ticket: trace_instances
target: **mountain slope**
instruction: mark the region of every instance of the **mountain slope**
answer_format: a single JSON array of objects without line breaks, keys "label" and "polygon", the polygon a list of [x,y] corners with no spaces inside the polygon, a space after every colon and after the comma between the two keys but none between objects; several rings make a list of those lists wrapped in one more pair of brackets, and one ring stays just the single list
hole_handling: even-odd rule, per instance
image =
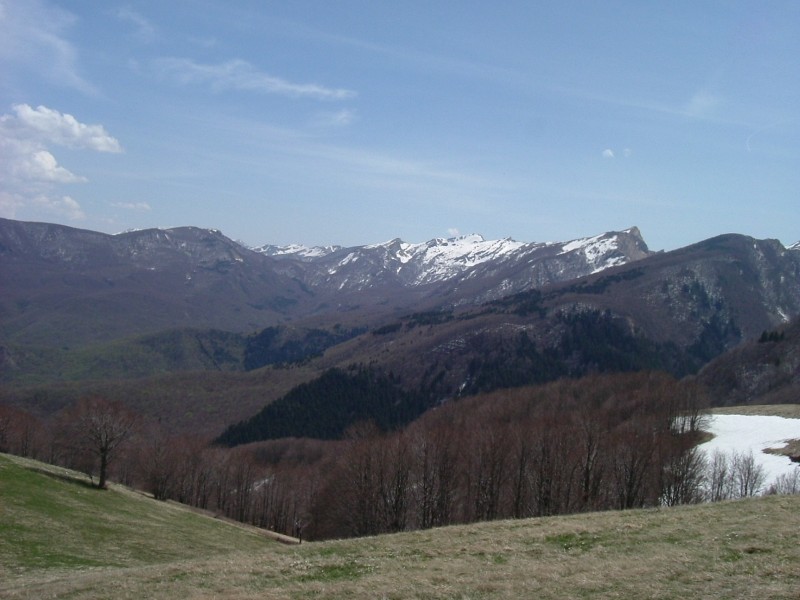
[{"label": "mountain slope", "polygon": [[364,336],[328,351],[325,364],[350,361],[374,364],[401,376],[424,381],[439,380],[448,394],[464,385],[469,390],[478,372],[504,372],[518,384],[536,382],[538,377],[582,374],[589,370],[660,368],[681,376],[694,371],[713,357],[800,313],[800,256],[783,250],[777,242],[753,240],[744,236],[723,236],[680,250],[656,255],[572,282],[509,296],[480,308],[415,315],[396,321],[393,327],[376,330],[372,337]]},{"label": "mountain slope", "polygon": [[[310,249],[298,246],[279,248],[272,246],[261,247],[261,251],[286,263],[286,272],[300,279],[308,286],[343,291],[362,291],[388,286],[403,288],[424,286],[444,282],[455,286],[465,281],[489,282],[488,289],[481,292],[482,299],[571,279],[642,258],[651,254],[636,227],[620,232],[613,232],[563,243],[522,243],[510,239],[488,240],[477,234],[447,239],[437,238],[421,244],[410,244],[397,239],[381,244],[349,248]],[[489,280],[500,278],[497,284]]]},{"label": "mountain slope", "polygon": [[476,236],[411,245],[398,241],[357,248],[280,252],[267,248],[258,253],[239,245],[217,231],[189,227],[143,230],[110,235],[44,223],[29,223],[0,219],[0,343],[60,347],[69,347],[177,328],[220,329],[246,333],[291,320],[310,319],[323,328],[339,320],[349,327],[373,325],[388,315],[419,308],[433,308],[443,304],[472,304],[517,290],[545,285],[646,256],[648,251],[637,229],[561,244],[523,244],[507,240],[487,242]]},{"label": "mountain slope", "polygon": [[800,399],[800,319],[796,318],[790,323],[770,331],[764,331],[762,335],[726,353],[705,366],[696,379],[708,389],[712,404],[720,406],[751,404],[772,404],[797,403]]},{"label": "mountain slope", "polygon": [[295,282],[275,272],[269,258],[242,247],[216,231],[193,228],[136,231],[112,236],[58,225],[0,220],[0,266],[4,286],[0,295],[0,339],[10,342],[56,346],[69,346],[180,327],[203,327],[241,331],[257,329],[277,321],[308,299],[310,295]]},{"label": "mountain slope", "polygon": [[[361,364],[390,375],[413,394],[408,409],[417,413],[455,396],[545,382],[567,376],[576,377],[595,372],[662,370],[679,377],[693,373],[715,357],[760,334],[764,327],[779,323],[788,315],[800,315],[800,282],[798,257],[771,241],[759,241],[743,236],[724,236],[674,252],[657,255],[573,282],[510,296],[477,308],[411,314],[330,349],[312,365],[322,369]],[[281,435],[306,435],[309,424],[299,418],[321,412],[308,409],[325,399],[324,385],[318,399],[289,394],[260,415],[262,420],[294,415],[296,430],[282,431]],[[395,409],[377,417],[371,408],[354,414],[347,409],[351,423],[365,418],[392,421]]]},{"label": "mountain slope", "polygon": [[[800,251],[785,248],[778,242],[730,234],[667,253],[649,253],[635,229],[562,244],[522,244],[510,241],[488,242],[473,236],[411,247],[400,242],[354,249],[336,249],[301,258],[268,257],[242,247],[217,232],[190,228],[136,232],[111,236],[57,226],[0,220],[0,342],[4,382],[9,368],[21,368],[33,343],[52,352],[41,354],[39,373],[47,371],[47,359],[98,342],[147,333],[136,345],[79,354],[68,370],[94,377],[119,377],[122,371],[149,378],[141,381],[104,381],[2,391],[2,399],[47,413],[88,392],[116,395],[146,414],[168,417],[174,431],[190,427],[214,433],[330,370],[362,365],[391,380],[427,407],[455,396],[595,372],[658,369],[680,376],[695,372],[708,361],[739,344],[800,315]],[[215,342],[192,333],[175,335],[175,326],[197,330],[209,322],[234,333]],[[302,368],[270,368],[250,374],[214,373],[213,369],[251,369],[302,361]],[[167,371],[186,368],[207,370],[201,375],[150,375],[162,367]],[[139,357],[148,367],[140,372],[129,368]],[[26,374],[16,371],[11,377],[22,382]],[[102,373],[103,358],[113,363]]]},{"label": "mountain slope", "polygon": [[[316,346],[314,334],[304,340],[324,354],[306,361],[301,368],[270,368],[246,374],[209,372],[193,377],[170,376],[145,381],[6,390],[3,399],[46,413],[86,391],[119,396],[138,410],[166,419],[176,431],[190,427],[212,433],[256,413],[262,407],[289,393],[292,388],[320,377],[327,369],[366,365],[378,376],[388,376],[425,408],[456,396],[596,372],[658,369],[680,376],[695,372],[714,357],[800,314],[800,253],[784,249],[778,242],[728,234],[672,252],[658,254],[573,281],[519,293],[477,306],[464,305],[451,309],[402,313],[398,316],[383,317],[369,332],[353,337],[346,335],[333,345],[326,346],[329,335],[322,336],[323,346]],[[288,343],[270,333],[259,342],[264,356],[283,355]],[[363,415],[351,414],[351,423]]]},{"label": "mountain slope", "polygon": [[[146,501],[153,512],[147,520],[140,509],[111,511],[98,515],[100,522],[84,521],[87,539],[43,514],[33,523],[50,556],[61,553],[64,563],[35,564],[31,555],[19,561],[31,539],[13,535],[0,535],[0,596],[20,598],[64,597],[167,598],[223,597],[254,599],[314,596],[325,598],[426,597],[470,597],[517,598],[613,597],[783,599],[796,598],[797,566],[800,556],[794,532],[800,527],[800,496],[775,496],[755,499],[661,509],[634,510],[488,522],[361,539],[341,540],[286,546],[266,541],[217,521],[209,521],[207,531],[218,537],[203,536],[191,525],[198,515],[189,515],[176,529],[177,510],[166,503]],[[83,505],[89,517],[96,509],[74,485],[38,474],[38,492],[25,507],[32,515],[47,510],[40,499],[70,491],[70,514]],[[0,521],[0,525],[18,530],[25,524],[16,519]],[[103,492],[101,501],[110,501],[116,492]]]},{"label": "mountain slope", "polygon": [[200,548],[204,555],[224,558],[238,552],[266,552],[276,544],[257,529],[230,524],[173,503],[161,502],[114,484],[107,491],[91,488],[87,477],[80,473],[26,459],[0,454],[0,504],[3,508],[3,517],[0,521],[0,597],[45,597],[40,588],[48,580],[64,578],[67,573],[96,572],[103,569],[141,567],[195,558]]},{"label": "mountain slope", "polygon": [[6,385],[33,385],[64,381],[115,379],[130,379],[183,371],[244,371],[244,358],[248,345],[248,336],[236,333],[214,330],[164,330],[150,334],[106,342],[100,342],[73,348],[42,346],[12,346],[0,347],[0,382]]}]

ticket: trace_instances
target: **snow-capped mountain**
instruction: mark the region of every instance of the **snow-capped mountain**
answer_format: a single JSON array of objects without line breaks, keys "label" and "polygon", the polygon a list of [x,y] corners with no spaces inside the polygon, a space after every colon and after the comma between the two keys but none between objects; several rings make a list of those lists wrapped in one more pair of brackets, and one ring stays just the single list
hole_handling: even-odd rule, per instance
[{"label": "snow-capped mountain", "polygon": [[328,255],[342,248],[338,245],[328,246],[316,246],[310,247],[298,244],[284,245],[286,246],[266,245],[252,248],[253,251],[269,256],[287,257],[291,256],[300,260],[313,260]]},{"label": "snow-capped mountain", "polygon": [[[303,281],[306,285],[331,289],[357,291],[394,284],[404,287],[416,287],[439,283],[475,279],[499,279],[489,287],[508,293],[594,273],[643,258],[650,253],[638,229],[634,227],[623,231],[607,233],[561,243],[526,243],[511,239],[487,240],[477,234],[448,238],[436,238],[427,242],[415,244],[396,239],[377,244],[345,248],[340,247],[264,246],[253,249],[279,260],[285,272]],[[482,300],[495,296],[490,290],[483,290],[480,294]]]},{"label": "snow-capped mountain", "polygon": [[800,251],[800,241],[799,241],[789,247],[786,249],[796,251]]},{"label": "snow-capped mountain", "polygon": [[[328,366],[382,362],[385,371],[407,379],[412,390],[425,378],[440,397],[449,397],[467,381],[474,392],[497,380],[496,374],[512,367],[514,381],[526,381],[542,367],[542,349],[552,350],[556,373],[576,373],[606,365],[674,369],[679,375],[694,369],[733,345],[781,326],[800,315],[800,253],[772,240],[758,240],[738,234],[723,235],[669,252],[650,253],[637,228],[558,243],[528,243],[511,240],[488,240],[476,235],[411,244],[398,240],[360,247],[308,250],[298,247],[258,253],[213,230],[186,227],[147,230],[111,235],[53,224],[0,220],[0,380],[11,375],[23,382],[29,375],[25,361],[36,355],[20,348],[76,349],[147,335],[151,339],[133,353],[157,351],[161,358],[141,362],[145,369],[161,369],[163,357],[178,368],[194,368],[198,365],[260,367],[291,356],[311,357],[324,350]],[[600,344],[581,351],[582,339],[587,336]],[[111,361],[108,372],[121,373],[126,367]],[[764,361],[785,369],[790,359]],[[42,378],[50,366],[40,362]],[[420,335],[424,323],[432,335]]]}]

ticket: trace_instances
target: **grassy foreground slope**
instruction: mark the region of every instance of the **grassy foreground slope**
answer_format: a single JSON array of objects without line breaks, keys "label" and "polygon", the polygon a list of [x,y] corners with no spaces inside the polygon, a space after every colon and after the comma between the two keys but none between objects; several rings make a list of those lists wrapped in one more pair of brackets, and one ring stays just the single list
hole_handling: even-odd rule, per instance
[{"label": "grassy foreground slope", "polygon": [[[77,579],[85,575],[105,573],[106,569],[140,567],[211,556],[220,557],[236,552],[260,553],[277,544],[257,530],[226,523],[173,503],[159,502],[121,486],[112,485],[104,491],[91,487],[87,477],[72,471],[0,453],[0,597],[21,595],[33,597],[59,592],[59,581]],[[106,580],[106,596],[116,584],[116,578]]]},{"label": "grassy foreground slope", "polygon": [[0,455],[0,598],[64,597],[73,598],[573,598],[796,598],[800,585],[800,496],[786,496],[669,509],[598,513],[529,520],[495,522],[360,539],[288,546],[276,544],[243,530],[120,490],[101,492],[31,470],[31,463]]}]

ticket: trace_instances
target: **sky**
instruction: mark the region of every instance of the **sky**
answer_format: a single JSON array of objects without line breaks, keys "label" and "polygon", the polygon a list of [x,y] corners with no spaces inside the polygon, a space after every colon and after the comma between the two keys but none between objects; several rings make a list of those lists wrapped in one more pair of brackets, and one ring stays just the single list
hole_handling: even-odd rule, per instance
[{"label": "sky", "polygon": [[111,233],[137,228],[191,225],[216,229],[246,244],[363,245],[399,237],[411,243],[472,233],[527,242],[563,241],[638,226],[652,250],[670,250],[728,232],[795,243],[800,237],[800,1],[675,0],[670,2],[543,0],[472,1],[178,0],[162,1],[0,0],[0,217],[50,222]]}]

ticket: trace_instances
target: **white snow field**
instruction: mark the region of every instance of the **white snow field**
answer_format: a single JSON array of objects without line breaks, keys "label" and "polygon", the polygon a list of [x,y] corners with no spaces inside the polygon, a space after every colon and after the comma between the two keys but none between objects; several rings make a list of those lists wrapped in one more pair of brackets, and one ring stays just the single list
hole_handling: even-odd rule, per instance
[{"label": "white snow field", "polygon": [[769,448],[783,448],[788,440],[800,439],[800,419],[774,416],[740,415],[710,415],[707,430],[716,437],[698,447],[710,458],[717,449],[727,455],[752,451],[757,464],[764,468],[765,480],[762,490],[766,488],[780,476],[791,474],[800,467],[785,456],[766,453],[762,451]]}]

